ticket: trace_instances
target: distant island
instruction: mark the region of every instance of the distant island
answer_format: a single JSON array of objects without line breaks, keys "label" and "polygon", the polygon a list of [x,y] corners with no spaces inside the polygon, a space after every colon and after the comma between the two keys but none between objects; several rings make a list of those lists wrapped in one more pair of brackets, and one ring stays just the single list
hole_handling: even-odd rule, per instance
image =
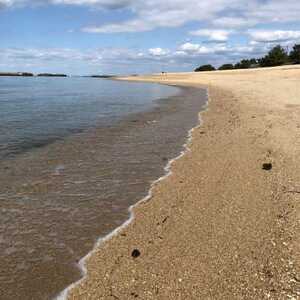
[{"label": "distant island", "polygon": [[47,73],[46,73],[42,73],[35,75],[38,77],[68,77],[68,75],[64,74]]},{"label": "distant island", "polygon": [[0,76],[18,76],[31,77],[35,75],[33,73],[25,72],[0,72]]},{"label": "distant island", "polygon": [[69,76],[65,74],[47,73],[41,73],[36,75],[32,73],[28,72],[0,72],[0,76],[9,76],[26,77],[35,77],[33,76],[42,77],[67,77]]},{"label": "distant island", "polygon": [[114,75],[91,75],[86,77],[97,78],[113,78],[116,76]]},{"label": "distant island", "polygon": [[[22,77],[20,76],[27,77],[68,77],[70,76],[65,74],[59,73],[42,73],[36,74],[28,72],[0,72],[0,76],[15,76]],[[104,74],[102,75],[94,75],[78,76],[74,76],[77,77],[96,78],[100,78],[107,79],[116,77],[116,75],[112,75]],[[132,75],[135,76],[137,75]]]}]

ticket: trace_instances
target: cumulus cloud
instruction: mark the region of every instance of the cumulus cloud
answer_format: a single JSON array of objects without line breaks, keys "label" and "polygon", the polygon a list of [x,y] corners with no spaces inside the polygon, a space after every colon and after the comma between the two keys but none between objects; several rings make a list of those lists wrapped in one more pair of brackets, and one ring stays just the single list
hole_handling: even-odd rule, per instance
[{"label": "cumulus cloud", "polygon": [[228,30],[209,29],[199,29],[201,30],[191,31],[190,34],[196,36],[207,37],[210,41],[223,42],[227,41],[229,37],[229,35],[233,32]]},{"label": "cumulus cloud", "polygon": [[229,49],[228,48],[226,45],[216,45],[204,46],[200,44],[187,42],[189,43],[187,43],[182,44],[179,48],[179,50],[184,52],[189,55],[195,55],[193,56],[212,54],[222,51],[225,52]]},{"label": "cumulus cloud", "polygon": [[3,8],[8,7],[22,3],[24,1],[18,0],[0,0],[0,8]]},{"label": "cumulus cloud", "polygon": [[6,66],[4,70],[17,71],[34,71],[41,72],[45,71],[64,72],[79,74],[90,72],[95,73],[116,73],[141,72],[146,70],[152,72],[161,71],[162,67],[167,70],[191,70],[197,65],[203,63],[210,63],[217,65],[227,62],[235,62],[241,58],[250,57],[254,57],[263,54],[267,51],[265,44],[259,43],[256,45],[247,45],[209,44],[203,45],[200,43],[184,43],[173,49],[161,48],[138,49],[116,48],[102,48],[85,50],[62,48],[27,49],[23,48],[0,48],[0,66]]},{"label": "cumulus cloud", "polygon": [[205,20],[207,21],[214,18],[215,16],[226,8],[236,7],[240,0],[211,0],[211,2],[194,0],[185,1],[181,0],[167,0],[163,1],[157,0],[137,0],[129,6],[135,17],[124,22],[108,24],[97,26],[87,26],[82,30],[86,32],[99,33],[108,33],[149,31],[161,27],[178,27],[190,21],[198,21]]},{"label": "cumulus cloud", "polygon": [[183,44],[179,46],[178,51],[180,51],[182,55],[184,54],[190,56],[200,56],[198,57],[204,56],[212,58],[216,58],[216,56],[221,55],[224,59],[228,59],[231,57],[241,57],[256,56],[265,53],[268,49],[266,45],[259,44],[239,45],[217,44],[213,44],[208,46],[206,45],[202,45],[198,43],[192,43],[188,42]]},{"label": "cumulus cloud", "polygon": [[134,1],[132,0],[52,0],[50,1],[54,4],[74,5],[79,5],[94,6],[98,6],[110,9],[119,9],[127,7]]},{"label": "cumulus cloud", "polygon": [[154,56],[164,56],[168,54],[169,52],[169,50],[168,49],[156,48],[150,48],[149,51],[150,54]]},{"label": "cumulus cloud", "polygon": [[205,46],[197,43],[193,43],[187,42],[189,43],[185,43],[179,46],[178,50],[182,52],[182,55],[184,52],[186,56],[195,56],[202,55],[213,54],[222,51],[227,51],[227,46],[225,45],[215,45]]},{"label": "cumulus cloud", "polygon": [[[192,21],[198,21],[221,28],[242,28],[249,27],[260,24],[297,21],[300,13],[300,1],[288,0],[284,1],[274,0],[263,1],[257,0],[212,0],[208,1],[188,0],[166,0],[162,1],[158,0],[137,0],[126,7],[133,13],[133,17],[125,22],[111,23],[85,27],[84,32],[103,33],[135,32],[148,31],[162,27],[177,27]],[[221,37],[216,34],[217,38],[221,39],[225,39],[224,35]]]},{"label": "cumulus cloud", "polygon": [[244,15],[250,20],[255,19],[261,23],[270,22],[282,22],[297,21],[299,20],[300,6],[300,2],[297,0],[287,0],[283,1],[281,0],[255,1],[251,0],[253,1],[249,1],[249,7],[245,10]]},{"label": "cumulus cloud", "polygon": [[126,31],[127,32],[141,32],[151,30],[152,28],[150,25],[140,20],[134,20],[126,22],[126,24],[110,24],[98,27],[99,26],[90,26],[82,28],[83,33],[84,32],[93,33],[118,33]]},{"label": "cumulus cloud", "polygon": [[[103,33],[140,32],[153,30],[157,28],[175,28],[193,22],[204,27],[190,32],[197,42],[191,40],[178,46],[174,46],[167,49],[156,45],[147,49],[120,49],[112,48],[87,50],[63,49],[0,49],[0,61],[7,65],[17,62],[21,65],[27,62],[38,63],[51,61],[56,62],[77,61],[95,66],[102,66],[106,65],[110,67],[118,65],[135,66],[139,64],[151,66],[162,64],[178,66],[179,71],[182,65],[191,67],[202,62],[215,64],[237,60],[244,57],[259,56],[267,51],[268,43],[297,41],[300,37],[300,31],[294,30],[254,30],[253,25],[263,29],[263,24],[268,24],[268,29],[275,24],[278,29],[282,22],[298,21],[300,13],[300,0],[212,0],[208,1],[190,0],[46,0],[0,0],[0,8],[10,8],[31,5],[68,5],[83,6],[111,10],[127,10],[124,16],[128,17],[127,21],[107,23],[85,24],[81,31],[92,33]],[[235,45],[239,39],[231,39],[232,34],[243,36],[241,40],[242,45]],[[200,43],[196,40],[200,35],[212,43]],[[251,42],[247,44],[245,37],[249,38]]]},{"label": "cumulus cloud", "polygon": [[[125,9],[131,12],[132,17],[123,22],[102,24],[84,27],[82,31],[94,33],[108,33],[150,31],[156,28],[165,27],[177,27],[192,21],[198,21],[221,28],[240,28],[253,26],[258,24],[298,21],[300,12],[300,2],[297,0],[226,0],[212,0],[208,1],[190,0],[85,0],[0,0],[0,7],[8,7],[40,4],[55,5],[78,5],[109,9]],[[224,35],[215,35],[220,39],[225,39]]]},{"label": "cumulus cloud", "polygon": [[65,60],[83,60],[87,61],[91,60],[95,61],[101,59],[101,56],[96,52],[83,52],[78,50],[65,48],[47,48],[43,49],[27,48],[3,48],[5,49],[0,49],[1,59],[6,60],[17,61],[44,61],[46,62],[58,60],[64,61]]},{"label": "cumulus cloud", "polygon": [[256,19],[255,18],[251,19],[239,17],[219,17],[221,18],[217,18],[212,21],[212,24],[219,27],[228,28],[238,28],[238,29],[242,28],[256,25],[259,21]]},{"label": "cumulus cloud", "polygon": [[272,43],[276,42],[280,43],[281,42],[292,41],[296,40],[300,38],[300,31],[294,31],[288,30],[290,31],[282,30],[254,30],[249,32],[250,37],[251,37],[254,42],[267,43]]},{"label": "cumulus cloud", "polygon": [[134,0],[0,0],[0,7],[27,6],[46,4],[61,5],[92,6],[105,8],[110,9],[119,9],[127,7],[131,5]]}]

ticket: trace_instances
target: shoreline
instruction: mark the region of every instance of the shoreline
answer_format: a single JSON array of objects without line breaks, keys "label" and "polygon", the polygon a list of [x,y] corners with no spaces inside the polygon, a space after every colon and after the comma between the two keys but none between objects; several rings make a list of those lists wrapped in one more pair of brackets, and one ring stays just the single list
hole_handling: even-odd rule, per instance
[{"label": "shoreline", "polygon": [[[297,218],[299,207],[297,200],[297,183],[300,178],[299,169],[297,127],[300,90],[293,79],[300,78],[299,69],[284,69],[276,68],[271,70],[232,72],[220,72],[196,74],[190,73],[146,76],[138,78],[123,78],[127,80],[136,80],[204,87],[209,89],[209,109],[202,113],[203,125],[194,130],[190,149],[173,164],[170,175],[152,188],[152,199],[134,208],[135,217],[121,233],[114,236],[94,252],[87,262],[88,276],[68,294],[68,299],[209,299],[296,299],[299,294],[298,274],[299,266],[299,244]],[[266,163],[271,164],[271,170],[265,171],[262,166]],[[139,257],[132,257],[134,248],[139,250]]]},{"label": "shoreline", "polygon": [[[132,205],[128,208],[129,217],[122,225],[116,228],[111,232],[103,237],[98,238],[92,250],[83,257],[82,257],[78,263],[78,266],[82,274],[82,278],[67,287],[54,298],[54,300],[64,300],[68,299],[68,294],[85,280],[88,275],[88,270],[86,266],[87,261],[95,252],[101,248],[104,243],[109,242],[113,237],[117,235],[128,226],[132,223],[136,216],[135,215],[134,210],[142,204],[146,202],[150,201],[153,195],[153,190],[156,185],[160,182],[169,177],[172,173],[172,166],[175,162],[186,154],[190,150],[189,145],[192,141],[192,135],[194,130],[198,128],[202,125],[201,113],[205,112],[208,108],[209,102],[209,97],[208,90],[206,89],[206,102],[205,106],[199,113],[198,124],[189,130],[186,137],[186,142],[182,146],[182,150],[179,155],[169,161],[163,169],[165,174],[152,182],[148,191],[147,195],[140,200],[136,203]],[[181,90],[177,96],[184,96],[184,91],[181,95],[181,93],[184,89],[190,87],[170,84],[166,84],[175,87],[181,89]],[[204,86],[199,89],[203,90]]]},{"label": "shoreline", "polygon": [[[109,123],[97,126],[79,134],[72,135],[43,147],[31,149],[10,159],[0,161],[2,193],[1,191],[3,217],[1,234],[5,239],[0,246],[2,253],[2,269],[7,271],[2,273],[1,287],[5,292],[6,299],[52,299],[65,287],[83,277],[77,264],[93,247],[96,240],[101,236],[105,236],[128,219],[128,207],[137,202],[147,194],[152,181],[165,174],[164,168],[168,160],[178,155],[182,149],[188,130],[198,123],[198,112],[205,103],[205,92],[190,88],[181,89],[164,87],[159,85],[152,87],[148,84],[119,83],[114,84],[139,89],[141,97],[130,100],[131,104],[143,102],[143,94],[150,89],[154,93],[148,96],[163,95],[159,97],[153,97],[149,105],[145,105],[142,111],[137,107],[128,114]],[[11,249],[11,236],[16,247]],[[182,96],[187,100],[182,103]],[[6,254],[6,249],[12,253]]]}]

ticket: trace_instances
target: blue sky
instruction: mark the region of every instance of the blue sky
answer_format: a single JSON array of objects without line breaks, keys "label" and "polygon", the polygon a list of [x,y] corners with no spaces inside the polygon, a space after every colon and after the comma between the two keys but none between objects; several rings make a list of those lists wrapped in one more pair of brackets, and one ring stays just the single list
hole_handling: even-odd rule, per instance
[{"label": "blue sky", "polygon": [[288,47],[300,41],[300,0],[211,0],[207,1],[195,0],[0,0],[0,71],[64,72],[69,74],[136,73],[148,73],[164,71],[190,71],[200,64],[211,63],[217,66],[223,63],[235,62],[244,57],[260,57],[271,47],[279,43]]}]

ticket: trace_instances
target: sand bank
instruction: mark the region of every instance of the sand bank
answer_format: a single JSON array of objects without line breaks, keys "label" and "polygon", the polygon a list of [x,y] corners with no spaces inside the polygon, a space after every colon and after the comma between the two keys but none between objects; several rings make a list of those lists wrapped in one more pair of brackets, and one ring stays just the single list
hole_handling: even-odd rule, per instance
[{"label": "sand bank", "polygon": [[300,69],[293,67],[271,69],[243,71],[228,71],[208,73],[190,73],[144,76],[125,79],[160,82],[181,85],[204,86],[208,88],[210,99],[208,111],[202,113],[203,125],[193,131],[189,151],[172,165],[172,174],[153,188],[151,198],[134,209],[135,219],[124,229],[101,246],[87,261],[88,276],[68,294],[70,299],[299,299],[299,221],[300,179]]}]

